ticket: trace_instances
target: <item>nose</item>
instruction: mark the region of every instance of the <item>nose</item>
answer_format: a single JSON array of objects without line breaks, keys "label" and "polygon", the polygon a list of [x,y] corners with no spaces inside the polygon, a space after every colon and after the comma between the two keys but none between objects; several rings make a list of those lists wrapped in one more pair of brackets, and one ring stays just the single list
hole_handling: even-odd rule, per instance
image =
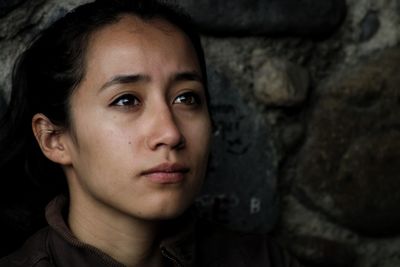
[{"label": "nose", "polygon": [[161,106],[151,115],[150,122],[151,120],[149,133],[147,137],[147,145],[151,150],[155,150],[161,147],[166,147],[170,149],[182,149],[185,145],[185,139],[173,113],[167,105]]}]

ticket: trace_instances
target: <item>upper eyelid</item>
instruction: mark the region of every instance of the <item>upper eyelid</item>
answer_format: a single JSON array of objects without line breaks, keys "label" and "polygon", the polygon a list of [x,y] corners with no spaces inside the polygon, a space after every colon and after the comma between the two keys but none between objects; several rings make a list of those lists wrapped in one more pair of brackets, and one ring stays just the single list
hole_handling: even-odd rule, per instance
[{"label": "upper eyelid", "polygon": [[192,93],[198,95],[200,97],[204,95],[205,95],[204,89],[202,87],[200,88],[188,88],[177,91],[175,94],[176,97],[180,95],[188,93]]},{"label": "upper eyelid", "polygon": [[141,98],[135,94],[131,92],[123,92],[125,93],[121,93],[116,96],[115,96],[110,100],[110,104],[108,105],[112,105],[119,101],[119,100],[125,96],[133,96],[138,102],[142,102]]},{"label": "upper eyelid", "polygon": [[176,93],[174,98],[176,98],[183,95],[190,94],[196,95],[200,97],[201,95],[201,93],[197,92],[199,91],[188,89],[184,90],[183,90],[177,93]]},{"label": "upper eyelid", "polygon": [[188,94],[189,96],[194,98],[195,103],[192,104],[195,105],[202,105],[205,100],[203,95],[197,92],[191,91],[187,91],[176,95],[172,101],[172,104],[175,104],[175,101],[180,97]]}]

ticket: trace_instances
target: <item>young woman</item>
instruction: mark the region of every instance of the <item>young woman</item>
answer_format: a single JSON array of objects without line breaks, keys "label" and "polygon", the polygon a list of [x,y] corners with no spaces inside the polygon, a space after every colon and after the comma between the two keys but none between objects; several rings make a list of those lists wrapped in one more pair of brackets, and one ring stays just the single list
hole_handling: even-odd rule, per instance
[{"label": "young woman", "polygon": [[43,183],[67,184],[64,193],[53,200],[46,208],[46,218],[49,225],[32,236],[21,249],[0,261],[0,266],[189,266],[293,266],[291,260],[265,238],[239,235],[208,225],[196,222],[187,210],[201,187],[205,174],[210,144],[211,122],[208,107],[207,79],[203,53],[199,38],[188,20],[171,6],[153,1],[105,0],[82,5],[56,22],[42,33],[20,57],[14,72],[10,105],[1,125],[4,134],[1,139],[3,153],[13,150],[1,164],[14,166],[20,161],[25,167],[21,173]]}]

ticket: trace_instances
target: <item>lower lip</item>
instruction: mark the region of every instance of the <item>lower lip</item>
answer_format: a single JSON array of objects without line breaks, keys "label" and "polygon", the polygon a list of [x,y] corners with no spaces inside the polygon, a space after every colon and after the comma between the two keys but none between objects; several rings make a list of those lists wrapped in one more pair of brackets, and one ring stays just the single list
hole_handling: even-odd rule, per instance
[{"label": "lower lip", "polygon": [[151,181],[156,183],[163,184],[173,184],[182,182],[184,178],[184,173],[182,172],[156,172],[154,173],[146,174],[145,176]]}]

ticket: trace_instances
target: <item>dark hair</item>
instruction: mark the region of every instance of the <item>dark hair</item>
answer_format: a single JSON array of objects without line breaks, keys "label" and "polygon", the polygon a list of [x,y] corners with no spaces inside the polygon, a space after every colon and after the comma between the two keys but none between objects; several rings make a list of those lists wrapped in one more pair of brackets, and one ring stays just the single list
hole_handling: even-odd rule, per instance
[{"label": "dark hair", "polygon": [[[85,73],[85,55],[89,37],[93,32],[118,21],[122,15],[133,15],[145,20],[156,18],[164,19],[181,29],[189,38],[196,52],[202,73],[208,100],[207,77],[204,56],[199,36],[188,17],[177,6],[153,0],[97,0],[97,1],[79,6],[54,23],[39,35],[19,58],[13,69],[11,97],[8,108],[0,122],[0,169],[3,180],[5,172],[15,182],[15,186],[19,187],[19,179],[28,177],[48,194],[47,199],[62,190],[67,190],[64,175],[60,166],[49,161],[41,152],[31,130],[31,121],[34,114],[43,113],[55,124],[67,129],[70,125],[69,110],[69,99],[71,94],[84,77]],[[7,184],[14,183],[7,178]]]}]

